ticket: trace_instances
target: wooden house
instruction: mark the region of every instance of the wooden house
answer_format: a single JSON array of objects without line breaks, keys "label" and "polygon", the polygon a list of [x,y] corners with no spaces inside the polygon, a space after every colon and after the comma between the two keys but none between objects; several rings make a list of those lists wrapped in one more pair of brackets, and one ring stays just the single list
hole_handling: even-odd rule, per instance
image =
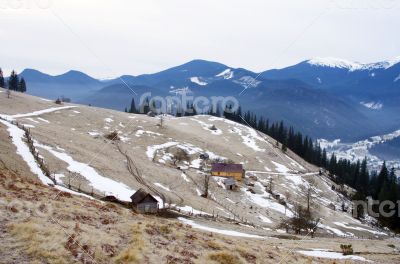
[{"label": "wooden house", "polygon": [[157,213],[158,211],[158,201],[150,194],[142,189],[140,189],[130,197],[132,202],[132,207],[136,212],[143,213]]},{"label": "wooden house", "polygon": [[232,164],[218,163],[214,163],[213,165],[212,163],[211,175],[213,176],[226,177],[232,177],[237,181],[241,181],[244,177],[245,172],[242,164]]}]

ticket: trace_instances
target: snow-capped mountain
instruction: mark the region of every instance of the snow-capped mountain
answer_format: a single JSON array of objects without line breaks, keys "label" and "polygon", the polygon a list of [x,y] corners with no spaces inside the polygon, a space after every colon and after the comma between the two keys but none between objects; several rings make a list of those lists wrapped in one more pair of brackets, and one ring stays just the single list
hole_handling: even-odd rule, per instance
[{"label": "snow-capped mountain", "polygon": [[400,62],[400,57],[396,58],[392,60],[388,60],[380,62],[374,63],[362,63],[350,61],[343,59],[328,57],[323,58],[317,57],[319,58],[314,58],[306,61],[308,64],[318,66],[334,68],[346,69],[350,71],[364,70],[387,69],[391,67]]},{"label": "snow-capped mountain", "polygon": [[400,110],[398,103],[400,100],[400,84],[399,80],[400,70],[400,57],[395,59],[374,63],[363,64],[340,59],[330,58],[319,58],[308,60],[286,68],[266,71],[261,74],[263,78],[270,79],[284,79],[293,78],[298,79],[318,89],[323,89],[334,95],[346,100],[351,104],[356,105],[363,106],[362,112],[367,111],[367,115],[369,115],[368,111],[375,111],[374,115],[382,115],[381,117],[385,118],[393,116],[393,113]]},{"label": "snow-capped mountain", "polygon": [[281,69],[268,70],[260,74],[262,77],[268,79],[282,79],[295,78],[303,81],[318,88],[328,89],[334,92],[345,92],[353,95],[362,90],[359,96],[364,96],[379,95],[378,89],[390,89],[399,87],[399,83],[395,83],[399,80],[400,70],[400,57],[390,60],[374,63],[362,63],[354,62],[342,59],[332,58],[316,58],[304,61],[298,64]]},{"label": "snow-capped mountain", "polygon": [[288,124],[316,138],[339,139],[352,141],[370,137],[377,134],[385,134],[400,128],[400,117],[398,117],[400,96],[400,64],[398,59],[376,63],[365,64],[331,58],[314,58],[286,68],[266,71],[260,74],[240,68],[231,67],[221,63],[202,60],[195,60],[160,72],[135,76],[126,75],[113,79],[99,81],[82,73],[72,72],[63,77],[46,75],[38,72],[26,71],[22,73],[29,83],[28,93],[53,99],[62,95],[72,97],[72,101],[120,110],[130,105],[131,97],[136,97],[137,104],[141,95],[146,92],[151,92],[152,96],[167,96],[184,91],[194,96],[233,96],[239,100],[243,110],[252,110],[275,121],[283,120]]}]

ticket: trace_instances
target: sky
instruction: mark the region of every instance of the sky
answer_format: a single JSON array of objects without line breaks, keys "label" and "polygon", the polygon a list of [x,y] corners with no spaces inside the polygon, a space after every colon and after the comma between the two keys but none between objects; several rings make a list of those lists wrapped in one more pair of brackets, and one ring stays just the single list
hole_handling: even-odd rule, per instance
[{"label": "sky", "polygon": [[202,59],[221,62],[231,67],[241,67],[257,72],[292,65],[304,60],[316,57],[336,57],[366,63],[390,59],[400,56],[400,36],[398,32],[400,24],[400,0],[214,0],[79,0],[0,0],[0,65],[7,76],[11,68],[21,72],[24,68],[34,68],[53,75],[60,74],[72,69],[80,70],[98,78],[110,78],[125,74],[135,75],[160,71],[196,59]]}]

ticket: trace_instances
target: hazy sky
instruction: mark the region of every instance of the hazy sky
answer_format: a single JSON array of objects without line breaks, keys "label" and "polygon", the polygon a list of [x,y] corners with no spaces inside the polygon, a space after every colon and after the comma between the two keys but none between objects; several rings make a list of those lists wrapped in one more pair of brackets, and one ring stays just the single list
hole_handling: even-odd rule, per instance
[{"label": "hazy sky", "polygon": [[59,74],[71,69],[81,70],[93,76],[103,78],[126,74],[137,74],[154,72],[198,58],[221,62],[233,67],[242,67],[255,71],[260,71],[287,66],[309,58],[330,56],[363,62],[372,62],[400,56],[400,0],[240,0],[78,0],[0,0],[0,65],[7,75],[9,70],[14,68],[19,71],[25,68],[33,68],[53,74]]}]

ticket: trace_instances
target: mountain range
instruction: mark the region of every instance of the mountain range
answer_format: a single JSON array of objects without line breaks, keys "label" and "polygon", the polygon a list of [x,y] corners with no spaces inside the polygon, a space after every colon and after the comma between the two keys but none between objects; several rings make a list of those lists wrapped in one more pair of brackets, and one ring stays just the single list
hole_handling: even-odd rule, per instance
[{"label": "mountain range", "polygon": [[160,72],[135,76],[125,75],[109,80],[98,80],[78,71],[70,71],[61,75],[53,76],[31,69],[24,70],[21,74],[28,82],[28,93],[52,99],[61,96],[69,97],[75,102],[113,109],[122,110],[130,105],[131,100],[134,96],[138,105],[139,96],[146,92],[151,92],[152,96],[167,96],[180,92],[183,88],[193,96],[233,96],[239,100],[243,110],[250,110],[273,121],[282,121],[316,138],[334,139],[339,138],[345,141],[354,141],[397,130],[400,126],[399,107],[400,95],[400,59],[369,64],[362,64],[334,58],[315,58],[286,68],[269,70],[257,73],[241,68],[233,68],[220,63],[201,60],[195,60]]}]

